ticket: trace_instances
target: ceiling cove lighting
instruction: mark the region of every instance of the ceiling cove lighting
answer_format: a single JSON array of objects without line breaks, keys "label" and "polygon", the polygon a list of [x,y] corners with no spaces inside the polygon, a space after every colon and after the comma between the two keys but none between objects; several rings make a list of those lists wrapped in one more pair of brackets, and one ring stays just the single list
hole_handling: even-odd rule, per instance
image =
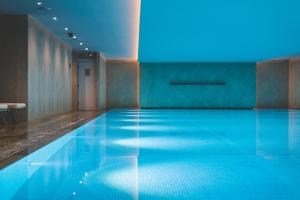
[{"label": "ceiling cove lighting", "polygon": [[139,42],[140,24],[141,5],[141,0],[135,0],[134,5],[134,12],[132,13],[136,13],[135,17],[134,18],[134,24],[132,26],[132,32],[135,34],[132,34],[132,38],[134,49],[134,59],[137,60],[138,60],[138,54]]}]

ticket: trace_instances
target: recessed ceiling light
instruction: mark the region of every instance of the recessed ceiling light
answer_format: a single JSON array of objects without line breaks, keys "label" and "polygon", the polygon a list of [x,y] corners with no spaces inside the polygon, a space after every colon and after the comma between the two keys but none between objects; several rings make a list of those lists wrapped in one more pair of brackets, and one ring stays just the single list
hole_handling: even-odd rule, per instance
[{"label": "recessed ceiling light", "polygon": [[73,38],[74,37],[74,33],[72,32],[68,32],[67,34],[69,38]]},{"label": "recessed ceiling light", "polygon": [[83,44],[81,41],[80,43],[79,43],[81,47]]},{"label": "recessed ceiling light", "polygon": [[53,20],[56,21],[58,20],[57,17],[52,17]]},{"label": "recessed ceiling light", "polygon": [[49,7],[43,6],[42,3],[37,3],[38,7],[36,8],[43,11],[51,11],[51,8]]},{"label": "recessed ceiling light", "polygon": [[86,47],[85,50],[86,51],[90,50]]},{"label": "recessed ceiling light", "polygon": [[77,36],[75,35],[74,34],[73,39],[77,39]]},{"label": "recessed ceiling light", "polygon": [[69,30],[68,27],[65,27],[64,30],[67,31]]},{"label": "recessed ceiling light", "polygon": [[37,2],[37,5],[40,6],[42,5],[42,2]]}]

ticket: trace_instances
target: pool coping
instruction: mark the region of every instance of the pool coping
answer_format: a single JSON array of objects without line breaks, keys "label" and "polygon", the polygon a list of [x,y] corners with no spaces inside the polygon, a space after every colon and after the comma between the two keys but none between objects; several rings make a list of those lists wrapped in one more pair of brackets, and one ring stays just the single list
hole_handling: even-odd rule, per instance
[{"label": "pool coping", "polygon": [[[93,112],[78,112],[68,113],[72,119],[68,120],[64,123],[62,123],[56,126],[52,124],[54,120],[59,120],[63,115],[59,115],[40,120],[37,120],[33,122],[25,123],[19,125],[7,127],[1,127],[1,130],[5,130],[6,136],[3,137],[0,132],[0,139],[3,138],[9,140],[13,139],[14,141],[9,145],[14,145],[12,146],[0,147],[0,171],[7,167],[16,162],[42,148],[45,146],[78,128],[91,121],[105,113],[106,112],[91,111]],[[19,135],[9,135],[9,129],[13,130],[20,128],[23,132]],[[27,126],[37,126],[39,130],[31,130]],[[30,134],[35,134],[31,138],[27,136]],[[75,113],[75,117],[71,115]],[[42,127],[38,127],[39,125]]]}]

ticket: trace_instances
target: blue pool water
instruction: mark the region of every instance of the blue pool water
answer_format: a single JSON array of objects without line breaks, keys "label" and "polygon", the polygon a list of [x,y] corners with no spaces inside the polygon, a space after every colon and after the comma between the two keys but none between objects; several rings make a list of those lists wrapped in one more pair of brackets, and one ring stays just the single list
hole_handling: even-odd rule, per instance
[{"label": "blue pool water", "polygon": [[143,200],[154,199],[273,199],[300,199],[300,111],[271,110],[267,111],[239,110],[233,111],[227,110],[113,110],[52,143],[8,167],[0,171],[0,200],[11,199],[89,199],[139,199]]}]

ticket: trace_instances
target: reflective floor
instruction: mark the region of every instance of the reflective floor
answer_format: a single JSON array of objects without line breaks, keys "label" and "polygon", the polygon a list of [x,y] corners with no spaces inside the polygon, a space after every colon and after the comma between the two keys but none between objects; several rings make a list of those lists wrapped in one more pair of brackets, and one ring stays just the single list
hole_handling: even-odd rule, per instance
[{"label": "reflective floor", "polygon": [[0,125],[0,170],[10,164],[24,157],[58,138],[81,126],[92,119],[96,118],[101,113],[92,111],[79,111],[77,112],[67,113],[53,116],[42,119],[36,120],[26,123],[4,125]]},{"label": "reflective floor", "polygon": [[300,199],[300,111],[270,110],[264,111],[238,110],[113,110],[87,124],[6,168],[0,171],[0,199],[89,199],[146,199],[272,199]]}]

